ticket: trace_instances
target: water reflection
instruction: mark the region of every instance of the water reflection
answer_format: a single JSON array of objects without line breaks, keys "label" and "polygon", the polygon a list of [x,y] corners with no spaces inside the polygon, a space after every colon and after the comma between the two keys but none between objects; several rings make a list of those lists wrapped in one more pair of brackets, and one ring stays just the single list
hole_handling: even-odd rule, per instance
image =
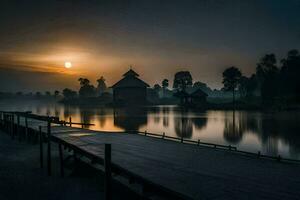
[{"label": "water reflection", "polygon": [[175,130],[177,136],[181,138],[191,138],[193,133],[193,122],[190,117],[182,116],[178,117],[176,117],[174,118]]},{"label": "water reflection", "polygon": [[97,110],[96,113],[98,117],[99,121],[98,119],[101,128],[105,127],[106,117],[107,114],[105,109],[103,108],[101,108]]},{"label": "water reflection", "polygon": [[114,125],[121,128],[125,130],[132,131],[139,130],[139,128],[143,125],[147,124],[147,109],[131,108],[117,108],[119,109],[114,109]]},{"label": "water reflection", "polygon": [[[207,121],[207,117],[204,117],[200,116],[198,117],[193,118],[193,122],[196,129],[200,130],[205,128],[208,120]],[[204,116],[208,115],[205,113],[204,113]]]},{"label": "water reflection", "polygon": [[99,107],[80,107],[66,106],[54,103],[48,104],[37,102],[28,102],[28,104],[21,102],[0,102],[0,110],[30,110],[34,113],[42,115],[53,115],[58,116],[63,120],[68,121],[71,116],[73,122],[93,123],[95,126],[86,127],[96,130],[114,131],[135,130],[162,133],[175,137],[181,137],[196,140],[200,139],[204,141],[225,144],[231,144],[236,146],[240,149],[255,152],[259,151],[271,155],[280,155],[293,158],[300,158],[300,134],[298,134],[300,127],[300,111],[273,113],[268,113],[244,111],[237,111],[233,113],[232,111],[205,111],[185,110],[172,106],[164,106],[141,108],[128,108],[118,109]]},{"label": "water reflection", "polygon": [[168,127],[169,125],[169,116],[170,108],[168,107],[164,107],[162,108],[163,118],[163,125],[164,127]]},{"label": "water reflection", "polygon": [[240,116],[236,117],[236,112],[234,111],[232,111],[231,117],[229,112],[224,115],[226,115],[224,119],[225,126],[224,127],[224,136],[225,140],[232,144],[237,144],[242,140],[244,131],[246,130],[245,121],[246,120],[241,120]]}]

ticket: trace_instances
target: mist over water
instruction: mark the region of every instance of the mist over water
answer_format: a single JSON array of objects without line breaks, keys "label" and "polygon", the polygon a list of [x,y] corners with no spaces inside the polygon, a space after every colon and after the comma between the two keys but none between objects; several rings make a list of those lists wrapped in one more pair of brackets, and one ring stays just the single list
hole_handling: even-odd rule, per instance
[{"label": "mist over water", "polygon": [[0,101],[0,110],[21,111],[31,111],[36,114],[56,116],[63,120],[68,121],[71,116],[73,122],[82,122],[95,124],[95,126],[84,127],[95,130],[116,131],[136,130],[162,134],[163,132],[167,135],[175,137],[182,137],[187,139],[196,140],[200,139],[201,141],[235,146],[239,149],[254,152],[260,151],[264,154],[276,156],[280,155],[287,158],[300,159],[300,137],[299,133],[300,127],[299,121],[300,117],[300,111],[288,111],[272,113],[265,113],[258,111],[220,111],[205,111],[185,110],[175,106],[163,106],[132,108],[118,108],[118,109],[102,107],[85,107],[67,106],[53,102],[25,101]]}]

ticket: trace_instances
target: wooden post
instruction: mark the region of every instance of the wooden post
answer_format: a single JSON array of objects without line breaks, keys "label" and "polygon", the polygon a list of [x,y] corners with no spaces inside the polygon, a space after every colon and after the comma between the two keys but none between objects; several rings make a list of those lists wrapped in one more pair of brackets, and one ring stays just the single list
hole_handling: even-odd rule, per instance
[{"label": "wooden post", "polygon": [[72,119],[73,118],[69,117],[69,124],[70,122],[69,126],[72,127]]},{"label": "wooden post", "polygon": [[25,117],[25,140],[28,140],[29,135],[28,134],[28,119],[29,118]]},{"label": "wooden post", "polygon": [[200,139],[198,139],[198,142],[197,144],[199,147],[200,143]]},{"label": "wooden post", "polygon": [[258,158],[260,158],[261,153],[262,152],[258,151]]},{"label": "wooden post", "polygon": [[4,126],[6,127],[4,127],[7,132],[8,132],[7,126],[8,120],[7,114],[4,114]]},{"label": "wooden post", "polygon": [[3,120],[3,122],[4,130],[7,131],[7,116],[4,112],[3,117],[4,122]]},{"label": "wooden post", "polygon": [[12,137],[14,140],[14,116],[15,115],[11,114],[11,131]]},{"label": "wooden post", "polygon": [[111,200],[111,168],[111,144],[105,144],[105,156],[104,160],[105,176],[105,180],[104,184],[105,190],[104,196],[105,194],[105,200]]},{"label": "wooden post", "polygon": [[42,128],[43,127],[39,126],[39,136],[40,150],[40,167],[43,168],[43,139]]},{"label": "wooden post", "polygon": [[20,117],[21,116],[17,115],[17,129],[16,127],[17,131],[17,134],[19,138],[19,141],[21,141],[21,137],[20,124]]},{"label": "wooden post", "polygon": [[4,116],[2,111],[1,113],[1,117],[0,115],[1,119],[1,128],[3,128]]},{"label": "wooden post", "polygon": [[11,114],[8,114],[8,121],[7,121],[9,133],[10,133],[13,139],[12,131],[12,127],[11,122],[12,124],[11,120],[12,122],[12,118]]},{"label": "wooden post", "polygon": [[50,119],[48,119],[47,130],[47,140],[48,144],[47,155],[47,163],[48,171],[48,175],[51,176],[51,124]]},{"label": "wooden post", "polygon": [[63,153],[62,146],[59,142],[58,147],[59,147],[59,151],[60,165],[60,169],[61,177],[64,177],[64,165],[63,160],[64,162],[63,157]]},{"label": "wooden post", "polygon": [[231,147],[232,148],[230,144],[229,146],[229,150],[231,151]]},{"label": "wooden post", "polygon": [[3,114],[3,128],[5,131],[6,127],[6,116],[4,112]]},{"label": "wooden post", "polygon": [[281,161],[281,157],[282,156],[278,155],[277,160],[279,163]]},{"label": "wooden post", "polygon": [[147,135],[147,131],[145,131],[144,133],[145,137]]},{"label": "wooden post", "polygon": [[165,132],[163,132],[162,138],[163,140],[165,136]]},{"label": "wooden post", "polygon": [[183,143],[183,137],[181,137],[181,143]]}]

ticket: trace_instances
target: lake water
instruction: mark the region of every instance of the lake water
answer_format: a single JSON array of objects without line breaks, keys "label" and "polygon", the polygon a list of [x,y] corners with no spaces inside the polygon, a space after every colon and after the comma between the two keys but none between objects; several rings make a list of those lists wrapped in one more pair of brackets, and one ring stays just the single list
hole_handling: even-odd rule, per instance
[{"label": "lake water", "polygon": [[37,101],[0,101],[0,110],[23,111],[31,111],[36,114],[56,116],[63,120],[68,121],[71,116],[73,122],[82,122],[95,124],[95,126],[85,127],[95,130],[114,131],[135,130],[144,131],[169,135],[169,136],[182,137],[187,139],[196,140],[200,139],[201,141],[235,146],[239,149],[257,153],[259,150],[264,154],[277,156],[278,155],[289,158],[300,159],[300,111],[290,111],[271,113],[266,113],[254,111],[237,111],[234,113],[231,111],[201,111],[183,110],[175,106],[158,106],[154,107],[118,109],[98,107],[82,107],[66,106],[56,103],[44,103]]}]

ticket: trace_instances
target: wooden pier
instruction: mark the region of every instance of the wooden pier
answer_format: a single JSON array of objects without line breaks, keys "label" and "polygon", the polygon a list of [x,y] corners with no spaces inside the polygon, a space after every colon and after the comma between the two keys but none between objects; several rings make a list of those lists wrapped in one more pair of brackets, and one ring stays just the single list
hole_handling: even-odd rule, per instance
[{"label": "wooden pier", "polygon": [[[90,160],[91,165],[96,163],[102,165],[105,173],[105,183],[106,199],[111,199],[112,194],[110,185],[112,177],[123,177],[128,179],[128,184],[138,184],[142,186],[142,195],[147,198],[156,195],[171,199],[296,199],[300,197],[300,166],[298,160],[285,159],[280,156],[274,157],[262,155],[259,151],[257,154],[240,151],[235,147],[188,140],[169,137],[164,134],[158,134],[143,132],[134,134],[130,133],[94,131],[86,129],[73,127],[73,125],[83,126],[92,124],[86,124],[62,121],[55,117],[42,116],[34,115],[28,112],[0,112],[0,122],[1,129],[9,133],[14,140],[39,142],[41,151],[41,167],[47,166],[48,173],[51,176],[51,145],[58,145],[61,166],[60,171],[64,177],[64,157],[67,153],[65,149],[73,151],[75,156],[82,156]],[[47,165],[42,162],[46,152],[47,154]],[[43,147],[46,143],[47,149],[45,153]]]}]

